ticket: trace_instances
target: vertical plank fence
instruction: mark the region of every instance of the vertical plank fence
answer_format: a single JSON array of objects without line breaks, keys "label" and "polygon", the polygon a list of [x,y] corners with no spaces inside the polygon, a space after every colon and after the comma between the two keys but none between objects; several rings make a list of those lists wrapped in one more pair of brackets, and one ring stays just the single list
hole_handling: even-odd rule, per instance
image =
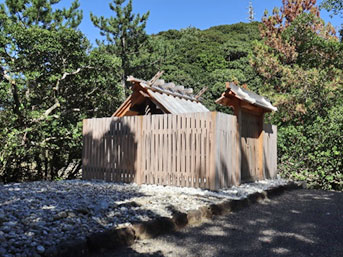
[{"label": "vertical plank fence", "polygon": [[[236,116],[213,112],[205,112],[180,115],[167,114],[161,115],[138,116],[89,119],[83,121],[83,179],[97,179],[116,182],[130,182],[149,184],[168,185],[217,189],[241,183],[241,156],[240,129],[237,125],[237,120]],[[269,160],[268,155],[276,158],[276,127],[273,131],[268,127],[270,132],[263,137],[266,142],[263,147],[265,164],[264,172],[273,177],[276,170],[276,160]]]}]

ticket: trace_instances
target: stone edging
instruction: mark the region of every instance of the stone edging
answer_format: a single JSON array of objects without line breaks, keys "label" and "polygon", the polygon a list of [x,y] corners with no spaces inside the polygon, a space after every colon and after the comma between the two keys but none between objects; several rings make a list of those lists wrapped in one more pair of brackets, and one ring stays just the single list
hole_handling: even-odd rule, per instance
[{"label": "stone edging", "polygon": [[56,247],[52,247],[45,252],[43,256],[48,257],[84,257],[88,255],[92,252],[98,251],[102,249],[114,249],[119,247],[132,245],[136,240],[153,238],[159,235],[179,230],[188,225],[199,224],[205,219],[210,219],[216,215],[222,215],[237,211],[250,205],[281,194],[285,191],[307,187],[305,184],[292,182],[284,185],[268,189],[262,192],[257,192],[249,195],[245,198],[238,200],[226,200],[218,204],[213,204],[201,207],[196,210],[192,210],[187,213],[175,212],[172,218],[162,217],[153,220],[132,225],[124,228],[116,229],[111,229],[104,232],[94,234],[89,236],[84,240],[76,240],[64,243]]}]

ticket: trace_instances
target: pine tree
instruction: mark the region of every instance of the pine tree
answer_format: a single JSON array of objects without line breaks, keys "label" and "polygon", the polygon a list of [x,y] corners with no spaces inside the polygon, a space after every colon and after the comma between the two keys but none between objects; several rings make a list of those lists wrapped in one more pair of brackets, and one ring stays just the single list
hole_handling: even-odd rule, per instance
[{"label": "pine tree", "polygon": [[[146,23],[149,16],[149,12],[142,15],[136,15],[132,13],[132,0],[130,0],[126,6],[123,6],[125,0],[113,0],[113,3],[110,3],[110,8],[116,15],[109,18],[97,17],[91,13],[91,20],[96,27],[100,29],[100,34],[106,37],[107,44],[109,52],[118,56],[121,60],[122,72],[121,76],[122,80],[122,85],[128,89],[129,84],[126,83],[127,76],[131,75],[135,69],[133,65],[133,58],[137,58],[140,49],[147,40],[148,37],[145,31]],[[104,42],[97,41],[99,45],[104,44]]]},{"label": "pine tree", "polygon": [[81,22],[83,16],[82,11],[78,9],[80,5],[78,0],[76,0],[72,3],[69,9],[65,9],[67,8],[53,10],[53,6],[59,3],[62,0],[39,0],[35,1],[31,0],[6,0],[5,3],[0,5],[0,12],[2,15],[1,21],[4,22],[4,18],[14,24],[20,24],[26,28],[33,26],[37,26],[44,29],[56,29],[61,27],[65,27],[76,28]]}]

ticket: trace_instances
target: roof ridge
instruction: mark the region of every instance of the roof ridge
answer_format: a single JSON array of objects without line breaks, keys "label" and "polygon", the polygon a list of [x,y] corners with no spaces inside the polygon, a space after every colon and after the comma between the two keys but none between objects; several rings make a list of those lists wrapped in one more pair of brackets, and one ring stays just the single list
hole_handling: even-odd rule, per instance
[{"label": "roof ridge", "polygon": [[182,98],[192,101],[196,102],[200,102],[198,98],[197,100],[195,96],[193,93],[194,92],[193,88],[189,87],[190,88],[185,88],[185,86],[181,85],[177,85],[173,82],[165,82],[165,80],[161,79],[157,79],[152,83],[149,82],[151,81],[147,81],[140,79],[138,79],[132,76],[129,76],[127,80],[127,81],[132,82],[136,82],[140,83],[143,87],[164,94]]}]

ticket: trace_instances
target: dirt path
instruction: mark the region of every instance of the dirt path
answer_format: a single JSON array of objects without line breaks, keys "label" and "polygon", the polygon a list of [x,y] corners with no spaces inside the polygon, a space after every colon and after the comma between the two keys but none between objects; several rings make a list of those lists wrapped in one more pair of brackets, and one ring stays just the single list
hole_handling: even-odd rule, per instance
[{"label": "dirt path", "polygon": [[304,256],[336,257],[343,256],[343,193],[308,190],[295,190],[282,195],[262,204],[256,204],[236,213],[220,217],[196,227],[191,227],[178,232],[151,240],[139,241],[131,247],[101,254],[94,255],[94,257],[139,256],[169,257],[180,256],[192,256],[196,257],[203,256],[281,256],[300,257]]}]

